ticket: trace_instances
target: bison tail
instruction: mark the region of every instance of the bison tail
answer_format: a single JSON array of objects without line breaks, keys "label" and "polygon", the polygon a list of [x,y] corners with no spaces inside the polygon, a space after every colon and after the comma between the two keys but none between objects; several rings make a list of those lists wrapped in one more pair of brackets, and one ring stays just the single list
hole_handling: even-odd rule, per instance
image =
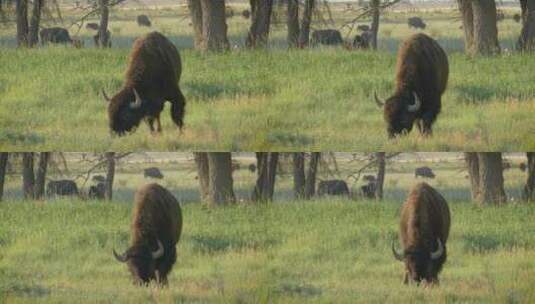
[{"label": "bison tail", "polygon": [[185,112],[185,98],[179,88],[177,97],[173,100],[171,102],[171,117],[174,122],[179,128],[183,128],[183,119]]}]

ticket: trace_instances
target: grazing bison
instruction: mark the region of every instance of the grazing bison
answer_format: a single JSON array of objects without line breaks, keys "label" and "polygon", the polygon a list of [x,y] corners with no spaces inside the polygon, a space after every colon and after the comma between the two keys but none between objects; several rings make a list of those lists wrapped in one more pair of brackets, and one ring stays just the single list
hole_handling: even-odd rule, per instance
[{"label": "grazing bison", "polygon": [[[100,47],[100,30],[97,34],[93,36],[93,39],[95,47]],[[107,38],[107,45],[104,47],[111,48],[112,44],[111,39],[111,33],[108,29],[106,32]]]},{"label": "grazing bison", "polygon": [[409,27],[415,28],[418,29],[424,29],[426,28],[426,24],[424,22],[420,17],[411,17],[408,19],[408,23]]},{"label": "grazing bison", "polygon": [[62,195],[60,196],[74,195],[78,195],[79,193],[78,188],[75,182],[71,180],[59,180],[55,181],[49,181],[47,184],[47,188],[46,190],[47,196]]},{"label": "grazing bison", "polygon": [[370,182],[374,182],[376,181],[376,177],[373,175],[364,175],[362,179],[365,181]]},{"label": "grazing bison", "polygon": [[353,48],[356,49],[361,49],[366,50],[364,49],[369,49],[370,41],[370,36],[369,32],[365,32],[360,35],[356,35],[354,38],[352,45]]},{"label": "grazing bison", "polygon": [[256,171],[256,166],[255,164],[251,164],[248,166],[248,170],[253,173]]},{"label": "grazing bison", "polygon": [[364,25],[359,25],[357,26],[357,30],[362,31],[360,32],[365,32],[370,31],[370,26],[368,25],[362,24]]},{"label": "grazing bison", "polygon": [[432,126],[441,109],[441,97],[445,90],[447,85],[449,70],[448,60],[446,54],[437,42],[425,34],[419,33],[410,37],[402,44],[398,53],[396,71],[396,86],[394,95],[383,103],[375,94],[375,100],[378,105],[384,108],[384,116],[387,126],[387,131],[390,138],[405,132],[410,132],[415,121],[421,133],[429,136],[432,132]]},{"label": "grazing bison", "polygon": [[74,42],[71,38],[67,29],[59,27],[54,27],[50,28],[44,28],[40,30],[39,34],[42,46],[48,43],[63,44],[71,44]]},{"label": "grazing bison", "polygon": [[152,167],[144,169],[144,177],[150,177],[154,178],[161,179],[164,177],[160,170],[158,168],[154,167]]},{"label": "grazing bison", "polygon": [[420,167],[415,169],[415,175],[416,179],[418,177],[431,178],[431,179],[435,178],[435,174],[433,172],[431,168],[427,167]]},{"label": "grazing bison", "polygon": [[418,183],[411,191],[401,210],[400,228],[399,235],[403,251],[399,252],[395,249],[394,243],[392,243],[392,251],[396,259],[405,263],[406,272],[405,273],[404,283],[406,284],[410,281],[418,283],[424,280],[428,283],[438,283],[438,275],[446,259],[447,254],[446,245],[448,238],[450,226],[450,212],[446,201],[435,189],[425,183]]},{"label": "grazing bison", "polygon": [[362,195],[366,198],[372,199],[375,198],[376,186],[376,182],[374,181],[369,181],[368,184],[361,186],[361,191]]},{"label": "grazing bison", "polygon": [[312,45],[316,45],[320,44],[327,45],[338,45],[343,44],[343,40],[341,34],[338,30],[330,29],[326,29],[324,30],[317,30],[313,31],[312,35],[311,40]]},{"label": "grazing bison", "polygon": [[318,190],[317,192],[318,196],[331,195],[345,195],[349,196],[349,189],[346,182],[342,180],[328,180],[324,181],[320,181],[318,185]]},{"label": "grazing bison", "polygon": [[102,91],[105,99],[109,102],[108,107],[109,124],[111,131],[121,136],[126,132],[133,131],[145,117],[151,131],[155,131],[154,124],[156,120],[156,131],[161,133],[160,114],[163,109],[165,100],[171,102],[171,118],[178,127],[182,129],[185,104],[185,99],[178,85],[182,69],[180,56],[175,46],[164,36],[157,32],[152,32],[136,40],[131,54],[124,84],[120,91],[111,98],[107,97],[106,93]]},{"label": "grazing bison", "polygon": [[113,250],[114,257],[120,262],[126,262],[136,284],[146,284],[153,280],[162,285],[167,285],[167,276],[176,261],[176,245],[180,238],[182,227],[182,213],[178,202],[170,192],[161,186],[153,183],[144,186],[138,189],[135,194],[135,204],[131,226],[131,234],[130,247],[122,254],[118,254]]},{"label": "grazing bison", "polygon": [[99,182],[97,185],[91,186],[90,187],[88,192],[88,196],[90,199],[103,200],[105,197],[105,192],[106,187],[104,183],[103,182]]},{"label": "grazing bison", "polygon": [[97,23],[87,23],[86,25],[86,29],[91,30],[99,30],[99,24]]},{"label": "grazing bison", "polygon": [[142,26],[151,27],[151,22],[148,16],[141,14],[143,15],[138,15],[136,19],[138,26]]}]

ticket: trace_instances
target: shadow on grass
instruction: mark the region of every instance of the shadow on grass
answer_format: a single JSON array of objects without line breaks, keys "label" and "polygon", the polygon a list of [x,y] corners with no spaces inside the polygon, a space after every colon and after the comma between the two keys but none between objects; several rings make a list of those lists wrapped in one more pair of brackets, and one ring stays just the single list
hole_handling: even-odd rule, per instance
[{"label": "shadow on grass", "polygon": [[256,250],[269,247],[274,245],[278,242],[272,239],[264,240],[243,240],[225,237],[216,237],[204,236],[196,235],[191,237],[192,247],[195,252],[199,252],[203,254],[212,254],[214,253],[232,250],[252,249]]}]

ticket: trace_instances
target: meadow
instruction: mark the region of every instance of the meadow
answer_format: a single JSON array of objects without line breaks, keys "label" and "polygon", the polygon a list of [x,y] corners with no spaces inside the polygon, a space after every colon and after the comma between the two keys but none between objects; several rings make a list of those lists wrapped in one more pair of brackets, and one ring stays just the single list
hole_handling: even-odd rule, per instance
[{"label": "meadow", "polygon": [[[113,36],[113,49],[101,50],[92,48],[90,31],[83,29],[76,35],[85,41],[86,48],[79,50],[63,47],[49,47],[30,50],[14,50],[13,27],[0,27],[0,148],[14,150],[126,151],[131,150],[260,150],[415,151],[488,150],[496,151],[533,150],[535,146],[535,126],[532,118],[535,113],[535,80],[533,55],[520,55],[511,52],[521,27],[509,18],[498,25],[504,55],[492,58],[470,58],[463,54],[462,32],[454,11],[444,10],[421,13],[429,25],[425,32],[439,41],[449,54],[450,76],[448,89],[443,97],[442,112],[435,125],[433,138],[424,138],[415,132],[397,140],[387,140],[382,114],[373,101],[374,90],[384,99],[392,93],[396,50],[401,40],[416,32],[407,27],[405,18],[414,12],[388,12],[382,19],[378,52],[347,51],[341,48],[322,47],[305,50],[287,50],[285,43],[285,27],[278,22],[273,26],[269,49],[264,51],[249,51],[242,49],[249,22],[240,16],[228,19],[232,50],[223,54],[202,54],[192,50],[191,28],[182,6],[162,9],[117,9],[113,11],[110,28]],[[120,138],[109,135],[105,101],[99,93],[103,87],[110,95],[120,89],[131,43],[138,36],[151,30],[158,30],[167,35],[180,50],[183,62],[181,87],[187,99],[186,127],[181,134],[172,123],[167,110],[162,114],[163,134],[151,135],[146,124],[141,124],[136,133]],[[335,25],[314,22],[314,28],[339,27],[353,15],[341,11],[333,11]],[[134,15],[144,12],[152,17],[154,25],[152,29],[140,28],[134,23]],[[65,20],[74,20],[76,15],[67,15]],[[350,34],[344,27],[344,35]]]}]

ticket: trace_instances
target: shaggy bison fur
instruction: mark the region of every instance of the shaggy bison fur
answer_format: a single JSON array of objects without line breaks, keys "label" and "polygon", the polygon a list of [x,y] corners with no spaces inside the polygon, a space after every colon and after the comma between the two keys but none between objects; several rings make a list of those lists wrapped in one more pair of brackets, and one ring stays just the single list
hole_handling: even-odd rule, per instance
[{"label": "shaggy bison fur", "polygon": [[419,167],[415,169],[415,177],[433,178],[435,178],[435,175],[431,168],[427,167]]},{"label": "shaggy bison fur", "polygon": [[88,193],[88,197],[91,199],[99,200],[103,200],[105,197],[105,192],[106,187],[104,183],[103,182],[99,182],[98,184],[91,186],[90,187]]},{"label": "shaggy bison fur", "polygon": [[99,24],[97,23],[87,23],[86,25],[86,29],[91,30],[99,30]]},{"label": "shaggy bison fur", "polygon": [[[169,101],[171,105],[171,118],[180,129],[183,125],[183,120],[185,109],[185,99],[179,87],[179,82],[182,68],[180,56],[175,46],[163,35],[157,32],[152,32],[136,40],[133,47],[123,86],[110,100],[103,90],[104,98],[109,101],[108,108],[109,125],[112,132],[121,135],[134,130],[144,118],[145,118],[151,131],[161,132],[160,115],[163,109],[165,101]],[[153,126],[156,121],[156,128]]]},{"label": "shaggy bison fur", "polygon": [[449,66],[446,54],[437,42],[425,34],[418,33],[410,37],[401,45],[397,59],[395,93],[383,103],[375,94],[375,100],[378,105],[384,108],[384,116],[387,126],[387,132],[390,138],[400,134],[411,131],[415,121],[421,133],[429,136],[432,132],[432,126],[441,109],[441,97],[446,88],[449,74]]},{"label": "shaggy bison fur", "polygon": [[319,196],[330,195],[345,195],[349,196],[349,189],[346,182],[342,180],[328,180],[324,181],[320,181],[318,185],[318,189],[317,193]]},{"label": "shaggy bison fur", "polygon": [[67,29],[59,27],[54,27],[50,28],[44,28],[40,30],[39,34],[42,46],[48,43],[63,44],[71,44],[74,42],[71,38]]},{"label": "shaggy bison fur", "polygon": [[324,30],[317,30],[313,31],[312,35],[311,40],[312,45],[316,45],[320,44],[327,45],[339,45],[343,44],[343,40],[341,34],[338,30],[330,29],[326,29]]},{"label": "shaggy bison fur", "polygon": [[392,243],[392,251],[396,259],[405,263],[406,272],[405,273],[404,283],[414,282],[419,283],[424,280],[427,283],[433,284],[438,283],[438,275],[442,268],[447,256],[446,245],[448,238],[450,227],[450,212],[446,201],[435,189],[425,183],[418,183],[411,191],[401,210],[400,228],[399,235],[403,251],[399,252],[395,249],[394,243]]},{"label": "shaggy bison fur", "polygon": [[117,254],[114,249],[113,254],[118,261],[127,263],[129,270],[132,275],[135,284],[146,284],[153,280],[162,285],[167,285],[167,276],[176,261],[176,245],[179,240],[182,229],[182,213],[178,202],[170,192],[161,186],[153,183],[145,185],[137,190],[135,196],[135,204],[131,226],[131,238],[130,247],[122,254]]},{"label": "shaggy bison fur", "polygon": [[78,195],[79,193],[77,185],[74,181],[70,180],[59,180],[55,181],[49,181],[47,184],[46,192],[47,196],[51,196],[60,195],[64,196],[69,195]]},{"label": "shaggy bison fur", "polygon": [[161,179],[164,177],[160,170],[156,167],[152,167],[144,169],[144,177],[149,177],[154,178]]}]

